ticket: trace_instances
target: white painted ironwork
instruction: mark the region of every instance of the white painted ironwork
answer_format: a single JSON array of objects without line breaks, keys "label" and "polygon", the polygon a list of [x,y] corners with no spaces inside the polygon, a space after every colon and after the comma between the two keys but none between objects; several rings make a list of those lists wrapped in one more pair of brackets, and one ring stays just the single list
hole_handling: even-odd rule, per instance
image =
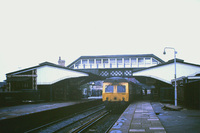
[{"label": "white painted ironwork", "polygon": [[108,68],[133,68],[150,67],[162,63],[157,60],[151,57],[141,57],[135,58],[135,57],[133,58],[104,58],[86,59],[81,59],[79,60],[71,66],[71,68],[76,69],[91,69]]}]

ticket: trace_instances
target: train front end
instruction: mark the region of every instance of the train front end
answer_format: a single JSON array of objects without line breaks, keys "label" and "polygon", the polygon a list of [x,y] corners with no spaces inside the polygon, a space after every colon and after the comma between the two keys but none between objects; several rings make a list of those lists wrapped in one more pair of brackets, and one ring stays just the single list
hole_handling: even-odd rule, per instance
[{"label": "train front end", "polygon": [[102,99],[107,109],[112,110],[114,110],[126,107],[127,104],[128,106],[129,100],[129,86],[128,82],[116,82],[118,81],[112,82],[107,82],[105,81],[103,85]]}]

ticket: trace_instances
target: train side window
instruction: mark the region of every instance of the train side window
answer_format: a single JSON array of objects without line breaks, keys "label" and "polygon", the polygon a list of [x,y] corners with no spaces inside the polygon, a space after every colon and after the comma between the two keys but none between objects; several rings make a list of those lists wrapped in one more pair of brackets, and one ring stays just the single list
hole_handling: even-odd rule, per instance
[{"label": "train side window", "polygon": [[125,86],[119,85],[121,86],[117,86],[117,92],[120,93],[125,93],[126,91],[126,86]]},{"label": "train side window", "polygon": [[105,92],[108,93],[113,93],[113,91],[114,87],[110,85],[108,85],[107,87],[106,85]]}]

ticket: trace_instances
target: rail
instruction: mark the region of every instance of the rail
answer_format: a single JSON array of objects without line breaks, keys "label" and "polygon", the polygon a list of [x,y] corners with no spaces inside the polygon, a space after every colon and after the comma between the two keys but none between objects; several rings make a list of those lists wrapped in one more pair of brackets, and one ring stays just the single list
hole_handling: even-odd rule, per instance
[{"label": "rail", "polygon": [[110,113],[109,111],[107,111],[103,112],[103,113],[99,115],[87,122],[77,128],[72,131],[72,133],[80,133],[84,131],[92,125],[100,120]]},{"label": "rail", "polygon": [[[43,125],[39,127],[37,127],[33,129],[26,131],[25,133],[41,132],[49,131],[52,132],[57,132],[61,130],[67,126],[74,124],[76,122],[86,118],[104,109],[105,107],[101,105],[88,109],[74,114],[75,115],[68,116],[58,120],[53,121],[49,123]],[[88,114],[82,117],[81,117],[74,121],[71,121],[70,119],[78,115],[80,115],[89,111],[91,111],[91,113]],[[57,126],[61,123],[66,123],[67,120],[71,122],[68,122],[68,124],[61,124],[61,126]],[[53,128],[53,130],[52,130],[49,128],[54,126],[56,125],[57,128]],[[93,111],[90,110],[95,110]]]}]

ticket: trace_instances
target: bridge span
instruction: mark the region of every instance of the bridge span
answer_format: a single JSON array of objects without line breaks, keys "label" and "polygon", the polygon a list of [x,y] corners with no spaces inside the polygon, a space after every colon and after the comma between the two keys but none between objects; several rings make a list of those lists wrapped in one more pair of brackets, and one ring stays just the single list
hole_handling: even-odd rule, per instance
[{"label": "bridge span", "polygon": [[[175,79],[174,78],[174,64],[173,60],[169,60],[168,62],[165,62],[161,59],[153,54],[140,54],[136,55],[115,55],[93,56],[82,56],[80,57],[69,65],[66,67],[73,69],[85,72],[89,72],[100,76],[105,78],[110,77],[125,77],[130,78],[134,77],[138,79],[140,79],[140,81],[148,81],[152,82],[152,80],[158,80],[165,83],[170,84],[171,84],[171,80]],[[200,65],[184,62],[184,60],[178,59],[177,60],[177,78],[184,76],[194,76],[199,74],[200,72]]]},{"label": "bridge span", "polygon": [[152,54],[139,54],[137,55],[114,55],[94,56],[82,56],[73,62],[69,65],[67,67],[72,69],[79,70],[85,72],[90,72],[97,75],[104,77],[133,77],[133,72],[140,70],[160,64],[164,63],[164,61],[158,57]]}]

